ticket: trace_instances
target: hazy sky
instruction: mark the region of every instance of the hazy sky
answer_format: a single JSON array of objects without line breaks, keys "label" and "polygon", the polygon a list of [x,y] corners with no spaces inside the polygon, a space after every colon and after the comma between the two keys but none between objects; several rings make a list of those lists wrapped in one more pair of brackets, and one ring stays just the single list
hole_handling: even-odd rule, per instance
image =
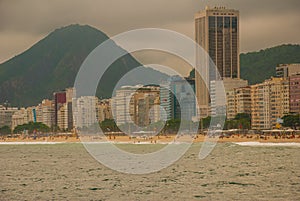
[{"label": "hazy sky", "polygon": [[138,28],[153,27],[171,29],[193,38],[194,32],[194,13],[205,8],[205,5],[214,6],[223,6],[240,10],[241,20],[241,51],[246,52],[265,48],[285,43],[300,43],[300,0],[208,0],[118,0],[8,0],[0,0],[0,63],[22,52],[44,37],[56,28],[76,23],[83,24],[88,24],[97,28],[104,32],[110,36],[129,30]]}]

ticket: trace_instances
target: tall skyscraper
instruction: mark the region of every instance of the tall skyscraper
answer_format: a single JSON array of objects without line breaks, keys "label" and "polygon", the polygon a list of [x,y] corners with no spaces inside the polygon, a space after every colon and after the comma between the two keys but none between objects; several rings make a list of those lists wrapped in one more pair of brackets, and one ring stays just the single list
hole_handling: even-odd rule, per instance
[{"label": "tall skyscraper", "polygon": [[[195,14],[195,41],[208,53],[218,70],[221,78],[240,78],[239,51],[239,10],[227,9],[224,7],[216,7],[212,8],[206,7],[204,11],[201,11]],[[207,84],[209,85],[209,81],[216,77],[215,72],[211,70],[201,71],[201,75],[195,72],[196,84],[196,91],[200,112],[207,112],[210,101],[208,90],[208,87],[204,82],[201,76],[206,78],[208,80]],[[200,55],[202,55],[197,53],[196,58],[197,59],[196,64],[199,65],[199,61],[203,60]]]}]

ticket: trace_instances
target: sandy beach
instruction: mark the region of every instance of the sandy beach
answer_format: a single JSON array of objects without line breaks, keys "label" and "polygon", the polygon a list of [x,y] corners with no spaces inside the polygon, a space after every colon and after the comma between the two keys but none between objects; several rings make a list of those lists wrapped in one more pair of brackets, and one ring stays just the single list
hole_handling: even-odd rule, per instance
[{"label": "sandy beach", "polygon": [[185,135],[175,136],[177,135],[155,136],[149,139],[139,138],[134,138],[127,136],[108,136],[104,137],[96,136],[82,136],[78,137],[72,136],[64,136],[38,137],[34,138],[30,137],[23,138],[23,137],[0,137],[0,143],[3,142],[61,142],[65,143],[84,142],[102,142],[123,143],[137,144],[148,143],[156,144],[163,143],[161,144],[176,142],[194,142],[194,143],[207,141],[210,140],[217,141],[218,143],[231,142],[250,142],[273,143],[292,143],[290,142],[300,143],[300,136],[298,135],[292,138],[283,137],[267,136],[262,138],[258,135],[242,135],[236,134],[226,137],[213,138],[209,138],[204,135],[198,134],[193,139],[189,136]]}]

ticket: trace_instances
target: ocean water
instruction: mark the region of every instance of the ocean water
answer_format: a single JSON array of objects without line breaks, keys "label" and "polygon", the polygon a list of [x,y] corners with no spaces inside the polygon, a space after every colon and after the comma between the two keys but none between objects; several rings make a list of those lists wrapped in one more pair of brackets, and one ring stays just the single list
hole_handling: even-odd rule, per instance
[{"label": "ocean water", "polygon": [[[202,161],[198,159],[201,143],[193,144],[189,150],[182,158],[172,165],[158,172],[144,175],[133,175],[116,172],[102,165],[89,155],[80,143],[75,143],[63,144],[37,144],[15,145],[0,145],[0,200],[118,200],[230,200],[300,200],[300,146],[257,146],[249,144],[240,145],[231,143],[219,143],[210,155]],[[118,144],[117,146],[125,150],[135,153],[147,153],[161,148],[166,145],[148,145]]]}]

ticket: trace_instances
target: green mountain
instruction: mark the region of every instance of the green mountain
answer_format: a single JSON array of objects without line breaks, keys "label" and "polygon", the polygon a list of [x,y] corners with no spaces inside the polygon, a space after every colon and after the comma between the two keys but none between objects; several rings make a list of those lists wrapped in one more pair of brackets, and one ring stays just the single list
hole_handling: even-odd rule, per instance
[{"label": "green mountain", "polygon": [[[271,77],[276,75],[276,66],[279,64],[300,63],[300,45],[292,45],[282,45],[270,48],[256,52],[251,52],[240,55],[241,74],[241,78],[249,81],[249,84],[254,84],[259,83]],[[194,69],[190,73],[190,77],[194,77]]]},{"label": "green mountain", "polygon": [[[56,30],[40,41],[23,53],[15,57],[0,65],[0,104],[7,101],[16,106],[26,106],[35,105],[45,98],[53,98],[53,92],[62,90],[68,87],[73,87],[76,75],[83,61],[91,51],[109,37],[102,32],[89,26],[71,25]],[[136,67],[141,65],[129,53],[116,61],[111,65],[99,83],[96,96],[105,98],[111,97],[111,93],[115,85],[124,74]],[[156,77],[163,79],[167,76],[150,68],[146,68],[142,70],[149,75],[148,77],[142,76],[137,76],[131,79],[131,84],[138,84],[142,81]]]},{"label": "green mountain", "polygon": [[260,83],[266,79],[276,75],[276,66],[279,64],[300,63],[300,45],[282,45],[270,48],[256,52],[252,52],[240,55],[241,74],[241,78],[248,80],[250,84]]}]

